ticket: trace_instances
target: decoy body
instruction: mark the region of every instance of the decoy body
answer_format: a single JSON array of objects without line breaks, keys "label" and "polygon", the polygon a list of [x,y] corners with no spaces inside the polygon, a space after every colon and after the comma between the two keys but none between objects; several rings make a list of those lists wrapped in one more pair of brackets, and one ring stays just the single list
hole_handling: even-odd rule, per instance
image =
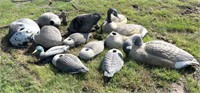
[{"label": "decoy body", "polygon": [[77,32],[82,33],[89,33],[96,24],[97,26],[98,21],[100,20],[101,16],[99,13],[95,13],[91,14],[83,14],[79,15],[72,20],[68,28],[68,33],[73,33]]},{"label": "decoy body", "polygon": [[56,46],[52,47],[46,51],[43,50],[45,49],[41,46],[37,46],[34,52],[32,53],[38,53],[40,58],[42,59],[45,58],[56,55],[56,54],[60,54],[65,52],[68,51],[69,47],[70,46],[64,45],[60,45],[62,46]]},{"label": "decoy body", "polygon": [[85,73],[89,71],[89,69],[85,66],[84,65],[77,56],[70,54],[58,54],[54,56],[52,62],[54,66],[58,69],[63,72],[66,72],[71,74],[80,73]]},{"label": "decoy body", "polygon": [[39,32],[40,30],[39,25],[38,27],[37,23],[30,19],[26,18],[22,18],[22,19],[17,20],[11,23],[9,27],[9,34],[10,38],[9,40],[12,45],[16,47],[23,47],[27,46],[28,42],[32,41],[31,40],[31,36]]},{"label": "decoy body", "polygon": [[134,34],[140,34],[142,38],[143,37],[148,33],[147,29],[140,25],[132,24],[124,24],[119,26],[113,31],[117,32],[122,35],[129,36],[133,35]]},{"label": "decoy body", "polygon": [[124,62],[123,59],[123,55],[121,51],[117,49],[110,49],[106,54],[102,61],[101,65],[102,69],[104,72],[104,76],[109,77],[113,77],[116,72],[120,71],[120,70],[123,66]]},{"label": "decoy body", "polygon": [[60,31],[55,27],[53,26],[48,25],[50,26],[43,26],[41,29],[41,31],[33,36],[33,41],[34,39],[35,43],[39,44],[46,48],[48,48],[62,44],[62,39]]},{"label": "decoy body", "polygon": [[123,49],[127,55],[134,59],[151,65],[167,67],[177,69],[181,69],[190,65],[199,65],[199,63],[192,55],[185,51],[177,47],[176,46],[166,42],[157,40],[146,42],[148,43],[143,43],[143,42],[140,35],[136,34],[127,39],[123,46]]},{"label": "decoy body", "polygon": [[106,37],[105,44],[108,48],[121,48],[124,42],[128,37],[126,36],[121,35],[118,33],[113,31]]},{"label": "decoy body", "polygon": [[47,13],[43,13],[38,19],[37,22],[38,24],[41,28],[46,25],[52,25],[58,27],[61,25],[61,21],[59,17],[55,14],[51,12],[45,12]]},{"label": "decoy body", "polygon": [[104,41],[92,41],[94,42],[89,42],[89,43],[85,45],[84,49],[83,47],[79,54],[79,57],[84,60],[89,60],[93,58],[97,55],[101,53],[104,49]]},{"label": "decoy body", "polygon": [[113,32],[111,31],[115,31],[122,35],[129,36],[133,35],[134,34],[141,34],[142,37],[144,37],[148,32],[143,26],[134,24],[125,24],[127,21],[127,19],[123,17],[121,18],[125,20],[121,22],[123,23],[119,23],[115,21],[114,22],[114,18],[113,21],[111,15],[115,17],[115,18],[119,18],[119,15],[117,14],[117,10],[113,8],[110,8],[107,12],[107,21],[103,23],[105,24],[102,25],[102,31],[108,33]]},{"label": "decoy body", "polygon": [[63,44],[68,45],[71,47],[74,47],[87,42],[88,40],[89,42],[89,39],[92,34],[90,33],[74,33],[72,34],[65,39],[63,40]]}]

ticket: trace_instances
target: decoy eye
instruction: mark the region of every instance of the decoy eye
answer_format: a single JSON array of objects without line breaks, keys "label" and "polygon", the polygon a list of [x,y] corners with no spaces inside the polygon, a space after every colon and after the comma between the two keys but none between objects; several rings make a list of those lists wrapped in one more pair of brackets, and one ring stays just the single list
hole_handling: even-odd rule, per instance
[{"label": "decoy eye", "polygon": [[116,33],[112,33],[112,35],[116,35]]},{"label": "decoy eye", "polygon": [[113,50],[114,53],[118,51],[114,50]]},{"label": "decoy eye", "polygon": [[85,51],[89,51],[89,49],[85,49]]}]

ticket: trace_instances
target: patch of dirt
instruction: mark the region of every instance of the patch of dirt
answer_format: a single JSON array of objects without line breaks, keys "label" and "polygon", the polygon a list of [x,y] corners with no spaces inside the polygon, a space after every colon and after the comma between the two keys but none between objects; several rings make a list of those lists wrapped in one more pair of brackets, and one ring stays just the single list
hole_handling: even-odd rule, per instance
[{"label": "patch of dirt", "polygon": [[172,83],[171,85],[172,89],[171,93],[186,93],[185,88],[183,82],[180,82],[176,83]]},{"label": "patch of dirt", "polygon": [[176,42],[165,37],[166,36],[158,35],[156,38],[167,42],[173,44],[177,43]]},{"label": "patch of dirt", "polygon": [[182,15],[194,13],[195,14],[200,14],[200,7],[198,6],[193,7],[183,6],[178,7],[184,11],[180,14]]}]

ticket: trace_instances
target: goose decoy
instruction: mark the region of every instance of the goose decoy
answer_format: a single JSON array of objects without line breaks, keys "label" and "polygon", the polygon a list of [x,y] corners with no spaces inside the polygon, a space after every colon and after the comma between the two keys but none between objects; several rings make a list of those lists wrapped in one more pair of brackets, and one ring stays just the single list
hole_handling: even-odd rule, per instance
[{"label": "goose decoy", "polygon": [[124,42],[128,37],[126,36],[121,35],[118,33],[113,31],[106,37],[105,44],[108,48],[121,48]]},{"label": "goose decoy", "polygon": [[91,59],[102,52],[104,49],[104,41],[92,41],[94,42],[89,42],[89,43],[84,46],[86,47],[82,48],[82,49],[79,53],[79,57],[84,60],[90,60]]},{"label": "goose decoy", "polygon": [[68,30],[67,28],[69,34],[78,32],[81,33],[89,33],[96,24],[97,26],[98,21],[100,20],[101,16],[99,13],[94,13],[92,14],[83,14],[79,15],[72,20],[68,28]]},{"label": "goose decoy", "polygon": [[[110,17],[112,22],[114,22],[118,25],[126,24],[127,22],[127,18],[122,14],[118,14],[117,10],[113,8],[109,8],[107,12],[107,17],[105,22],[107,22],[108,18]],[[116,16],[112,14],[114,10],[115,11],[117,12],[117,16]]]},{"label": "goose decoy", "polygon": [[85,73],[89,71],[89,69],[85,66],[84,65],[77,56],[70,54],[58,54],[54,56],[52,62],[54,66],[58,69],[63,72],[66,72],[70,74],[83,73]]},{"label": "goose decoy", "polygon": [[93,35],[90,33],[74,33],[72,34],[65,39],[63,40],[63,44],[68,45],[71,47],[74,47],[87,42],[88,40],[89,42],[89,38]]},{"label": "goose decoy", "polygon": [[116,72],[120,71],[120,70],[123,66],[124,62],[123,59],[123,55],[121,51],[117,49],[110,49],[106,54],[102,61],[101,65],[102,69],[104,72],[104,76],[109,77],[113,77]]},{"label": "goose decoy", "polygon": [[70,46],[64,45],[60,45],[62,46],[56,46],[52,47],[45,52],[43,47],[41,46],[37,46],[33,53],[38,53],[40,58],[43,59],[48,57],[53,56],[57,54],[60,54],[65,52],[68,51],[69,47]]},{"label": "goose decoy", "polygon": [[144,43],[143,42],[140,35],[139,34],[135,34],[128,39],[126,41],[123,45],[123,49],[127,56],[129,56],[134,59],[140,61],[138,62],[143,62],[151,65],[167,67],[177,69],[181,69],[190,65],[199,65],[199,63],[192,55],[185,51],[179,48],[174,45],[163,41],[157,40],[151,41]]},{"label": "goose decoy", "polygon": [[53,26],[48,25],[50,26],[43,26],[41,29],[41,31],[33,36],[33,41],[34,39],[35,43],[39,44],[46,48],[48,48],[62,44],[62,39],[60,31],[55,27]]},{"label": "goose decoy", "polygon": [[117,10],[113,8],[109,8],[111,9],[108,9],[107,13],[107,17],[105,22],[103,23],[102,27],[102,31],[107,33],[111,33],[110,32],[115,30],[118,26],[118,24],[112,21],[111,18],[111,14],[113,14],[113,16],[118,17]]},{"label": "goose decoy", "polygon": [[13,46],[18,47],[26,47],[29,41],[30,43],[31,39],[31,36],[39,32],[40,30],[39,25],[38,27],[37,23],[30,19],[26,18],[21,18],[23,19],[19,19],[11,23],[9,27],[9,32],[8,34],[10,38],[9,41]]},{"label": "goose decoy", "polygon": [[132,24],[124,24],[119,26],[113,31],[117,32],[122,35],[129,36],[133,35],[134,34],[140,34],[142,38],[148,33],[147,29],[140,25]]},{"label": "goose decoy", "polygon": [[134,34],[141,34],[142,37],[144,37],[148,32],[143,26],[134,24],[122,24],[118,25],[117,22],[112,21],[111,18],[111,14],[113,14],[113,16],[118,17],[117,10],[113,8],[110,8],[107,12],[107,21],[103,23],[105,24],[102,25],[102,31],[108,33],[113,32],[111,31],[115,31],[122,35],[129,36],[133,35]]},{"label": "goose decoy", "polygon": [[59,27],[61,25],[61,21],[59,17],[55,14],[51,12],[45,12],[47,13],[43,13],[37,20],[38,25],[42,28],[43,26],[47,25],[51,25],[57,27]]}]

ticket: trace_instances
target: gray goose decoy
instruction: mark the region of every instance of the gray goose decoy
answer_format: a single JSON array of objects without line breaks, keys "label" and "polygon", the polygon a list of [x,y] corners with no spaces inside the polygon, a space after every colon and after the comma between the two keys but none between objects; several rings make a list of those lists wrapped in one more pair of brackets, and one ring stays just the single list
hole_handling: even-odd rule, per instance
[{"label": "gray goose decoy", "polygon": [[83,73],[85,73],[89,71],[89,69],[85,66],[84,65],[77,56],[70,54],[58,54],[54,56],[52,62],[54,66],[58,69],[63,72],[66,72],[70,74]]},{"label": "gray goose decoy", "polygon": [[117,22],[112,21],[111,18],[111,14],[112,14],[116,17],[118,17],[117,10],[113,8],[110,8],[107,12],[107,21],[103,23],[105,24],[102,25],[102,31],[108,33],[113,32],[111,31],[115,31],[122,35],[129,36],[133,35],[134,34],[141,34],[142,37],[144,37],[148,32],[143,26],[134,24],[122,24],[118,25]]},{"label": "gray goose decoy", "polygon": [[48,48],[62,44],[62,39],[60,31],[55,27],[53,26],[48,25],[50,26],[43,26],[41,29],[41,31],[33,36],[33,41],[34,39],[35,43],[39,44],[46,48]]},{"label": "gray goose decoy", "polygon": [[97,26],[98,21],[100,20],[101,16],[99,13],[95,13],[91,14],[83,14],[79,15],[72,20],[68,28],[68,33],[71,33],[69,34],[77,32],[82,33],[89,33],[96,24]]},{"label": "gray goose decoy", "polygon": [[104,76],[109,77],[113,77],[116,72],[120,71],[120,70],[123,66],[124,62],[123,59],[123,55],[121,51],[117,49],[110,49],[106,54],[102,61],[101,65],[102,69],[104,72]]},{"label": "gray goose decoy", "polygon": [[113,31],[106,37],[105,44],[108,48],[121,48],[124,42],[128,37],[126,36],[121,35],[118,33]]},{"label": "gray goose decoy", "polygon": [[68,45],[71,47],[74,47],[87,42],[88,40],[89,42],[89,39],[92,35],[92,33],[74,33],[72,34],[65,39],[63,40],[63,44]]},{"label": "gray goose decoy", "polygon": [[92,42],[88,42],[90,43],[86,44],[84,48],[82,48],[82,49],[79,53],[79,57],[84,60],[89,60],[93,58],[97,55],[101,53],[104,49],[104,41],[94,41]]},{"label": "gray goose decoy", "polygon": [[23,19],[19,19],[11,23],[9,27],[9,34],[10,38],[9,41],[13,46],[18,47],[26,47],[29,41],[30,42],[31,40],[31,36],[39,32],[40,30],[39,25],[38,27],[37,23],[30,19],[26,18],[21,18]]},{"label": "gray goose decoy", "polygon": [[132,24],[124,24],[119,26],[113,31],[117,32],[122,35],[129,36],[133,35],[134,34],[140,34],[142,38],[148,33],[147,29],[140,25]]},{"label": "gray goose decoy", "polygon": [[45,49],[41,46],[37,46],[33,53],[38,53],[40,58],[43,59],[48,57],[53,56],[57,54],[60,54],[65,52],[68,51],[69,47],[70,46],[64,45],[60,45],[62,46],[56,46],[52,47],[46,51],[43,50]]},{"label": "gray goose decoy", "polygon": [[52,25],[56,27],[59,27],[61,25],[61,21],[59,17],[60,16],[58,16],[55,14],[51,12],[45,12],[47,13],[43,13],[37,20],[38,25],[42,28],[43,26],[48,25]]},{"label": "gray goose decoy", "polygon": [[127,56],[129,56],[134,59],[151,65],[167,67],[177,69],[181,69],[190,65],[199,65],[199,63],[192,55],[185,51],[179,48],[172,44],[162,41],[157,40],[151,41],[144,43],[143,42],[140,35],[136,34],[127,39],[126,41],[123,45],[123,49]]}]

